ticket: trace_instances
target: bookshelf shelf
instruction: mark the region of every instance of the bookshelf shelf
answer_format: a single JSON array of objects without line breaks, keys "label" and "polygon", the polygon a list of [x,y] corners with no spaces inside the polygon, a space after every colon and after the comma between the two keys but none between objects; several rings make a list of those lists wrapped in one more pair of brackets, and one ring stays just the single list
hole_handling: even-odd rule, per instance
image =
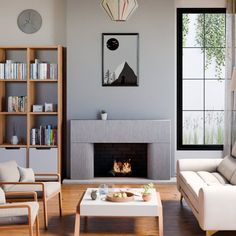
[{"label": "bookshelf shelf", "polygon": [[57,83],[58,81],[59,80],[49,79],[33,79],[35,80],[31,79],[30,78],[30,82],[33,83]]},{"label": "bookshelf shelf", "polygon": [[31,148],[40,148],[44,149],[51,148],[56,148],[59,146],[55,145],[30,145]]},{"label": "bookshelf shelf", "polygon": [[[8,150],[12,159],[19,161],[17,150],[24,147],[23,158],[19,164],[25,163],[23,167],[29,167],[34,169],[34,171],[45,173],[50,172],[61,173],[62,136],[63,88],[63,46],[0,46],[0,153],[4,153],[4,156],[8,155]],[[34,105],[40,105],[45,106],[45,104],[52,104],[56,111],[54,112],[32,112]],[[16,135],[19,140],[19,144],[15,145],[11,144],[11,139],[15,131],[16,126]],[[42,155],[45,157],[52,156],[54,161],[49,164],[46,158],[42,161]],[[34,141],[32,135],[38,135]],[[0,155],[0,162],[4,160]]]},{"label": "bookshelf shelf", "polygon": [[43,115],[48,116],[46,115],[54,116],[58,115],[58,112],[31,112],[28,114],[33,115]]},{"label": "bookshelf shelf", "polygon": [[7,144],[0,144],[0,147],[3,148],[25,148],[28,146],[25,144],[19,144],[17,145],[9,144],[5,143]]},{"label": "bookshelf shelf", "polygon": [[14,82],[19,83],[27,83],[27,80],[13,79],[0,79],[0,82],[5,83],[11,83],[13,82],[16,83]]},{"label": "bookshelf shelf", "polygon": [[27,112],[0,112],[0,115],[11,115],[22,116],[27,115]]}]

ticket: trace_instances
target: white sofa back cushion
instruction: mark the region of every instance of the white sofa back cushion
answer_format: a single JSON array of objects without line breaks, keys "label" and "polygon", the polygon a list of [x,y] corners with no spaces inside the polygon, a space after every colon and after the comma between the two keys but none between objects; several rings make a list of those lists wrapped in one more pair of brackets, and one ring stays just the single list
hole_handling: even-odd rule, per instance
[{"label": "white sofa back cushion", "polygon": [[6,161],[8,162],[4,162],[0,163],[0,182],[19,182],[20,176],[17,166],[17,163],[14,161]]},{"label": "white sofa back cushion", "polygon": [[18,166],[19,171],[20,175],[20,182],[35,182],[35,176],[32,168],[25,168]]},{"label": "white sofa back cushion", "polygon": [[0,205],[7,203],[6,202],[5,194],[2,188],[0,188]]},{"label": "white sofa back cushion", "polygon": [[234,159],[234,158],[230,156],[226,156],[221,162],[218,167],[217,170],[217,171],[229,181],[231,181],[231,179],[233,175],[236,170],[236,159]]}]

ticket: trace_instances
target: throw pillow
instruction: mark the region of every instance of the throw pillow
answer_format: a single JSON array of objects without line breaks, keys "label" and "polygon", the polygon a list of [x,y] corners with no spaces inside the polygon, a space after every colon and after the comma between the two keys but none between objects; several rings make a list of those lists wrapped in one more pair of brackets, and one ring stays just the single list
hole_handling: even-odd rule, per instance
[{"label": "throw pillow", "polygon": [[[19,182],[20,176],[17,166],[17,165],[16,161],[12,160],[13,161],[9,161],[0,163],[0,182]],[[4,185],[1,187],[5,190],[7,190],[11,188],[13,186],[11,185]]]},{"label": "throw pillow", "polygon": [[236,158],[236,142],[235,142],[232,149],[231,155],[235,158]]},{"label": "throw pillow", "polygon": [[20,182],[35,182],[35,176],[32,168],[25,168],[18,166],[19,171],[20,175]]},{"label": "throw pillow", "polygon": [[235,171],[230,181],[231,184],[236,185],[236,171]]},{"label": "throw pillow", "polygon": [[233,175],[236,170],[236,159],[234,159],[234,158],[230,156],[226,156],[221,162],[218,167],[217,169],[217,173],[218,172],[223,176],[229,181],[230,181]]},{"label": "throw pillow", "polygon": [[5,194],[2,188],[0,188],[0,205],[7,203],[6,202]]}]

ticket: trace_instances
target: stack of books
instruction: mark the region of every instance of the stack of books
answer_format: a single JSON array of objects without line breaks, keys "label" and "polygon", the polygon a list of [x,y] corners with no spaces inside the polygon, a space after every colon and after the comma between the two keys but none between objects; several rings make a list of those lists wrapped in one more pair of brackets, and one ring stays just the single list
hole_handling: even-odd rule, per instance
[{"label": "stack of books", "polygon": [[0,79],[9,79],[22,80],[26,80],[27,76],[26,77],[27,71],[26,63],[16,62],[15,62],[11,60],[6,60],[6,63],[0,63]]},{"label": "stack of books", "polygon": [[8,99],[8,112],[26,112],[27,110],[27,96],[9,96]]},{"label": "stack of books", "polygon": [[41,126],[38,128],[32,128],[31,131],[31,145],[49,145],[47,146],[53,145],[57,145],[57,128],[52,126],[53,125],[47,125],[45,126]]},{"label": "stack of books", "polygon": [[46,80],[50,79],[53,80],[57,80],[57,64],[53,63],[49,63],[41,62],[37,59],[35,59],[35,63],[32,63],[30,66],[30,78],[33,80],[38,80],[36,79],[42,80]]}]

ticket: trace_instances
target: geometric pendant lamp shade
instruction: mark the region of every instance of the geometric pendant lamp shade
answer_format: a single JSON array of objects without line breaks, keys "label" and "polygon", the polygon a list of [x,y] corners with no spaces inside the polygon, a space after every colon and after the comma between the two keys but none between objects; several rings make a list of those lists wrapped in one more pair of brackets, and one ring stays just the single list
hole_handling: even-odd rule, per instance
[{"label": "geometric pendant lamp shade", "polygon": [[137,0],[102,0],[102,2],[101,4],[104,9],[107,13],[111,19],[111,20],[116,21],[126,21],[134,12],[138,7],[138,5]]}]

